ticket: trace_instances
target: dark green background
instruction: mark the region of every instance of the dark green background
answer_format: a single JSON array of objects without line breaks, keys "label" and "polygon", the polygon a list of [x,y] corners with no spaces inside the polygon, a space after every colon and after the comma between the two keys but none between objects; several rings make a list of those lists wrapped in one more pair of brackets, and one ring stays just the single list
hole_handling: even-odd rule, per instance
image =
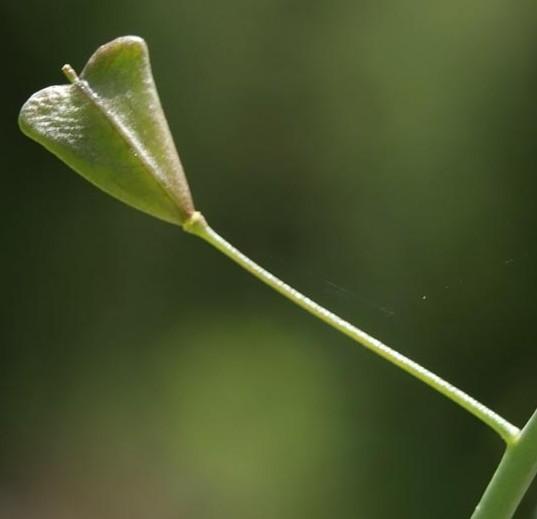
[{"label": "dark green background", "polygon": [[[0,516],[12,519],[188,519],[468,518],[501,455],[502,443],[472,416],[276,296],[201,242],[103,195],[17,131],[16,112],[31,92],[64,80],[59,69],[66,61],[79,70],[97,46],[121,34],[141,34],[149,43],[156,81],[199,209],[216,229],[259,262],[307,294],[462,387],[520,426],[537,406],[536,267],[537,9],[533,1],[260,0],[49,2],[7,0],[0,8],[3,46],[2,177],[2,303],[0,456]],[[537,500],[535,487],[517,517],[534,518]]]}]

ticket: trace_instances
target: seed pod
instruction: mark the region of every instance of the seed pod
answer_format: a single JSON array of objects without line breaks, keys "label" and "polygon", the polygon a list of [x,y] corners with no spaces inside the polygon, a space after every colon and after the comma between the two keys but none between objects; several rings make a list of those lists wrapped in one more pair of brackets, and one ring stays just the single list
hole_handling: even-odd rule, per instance
[{"label": "seed pod", "polygon": [[100,47],[89,60],[79,78],[68,64],[63,69],[71,84],[48,87],[36,93],[23,105],[19,117],[20,128],[26,135],[37,141],[88,180],[107,193],[136,208],[168,222],[182,225],[195,211],[189,188],[158,95],[151,70],[147,46],[143,39],[133,36],[124,36],[116,39]]}]

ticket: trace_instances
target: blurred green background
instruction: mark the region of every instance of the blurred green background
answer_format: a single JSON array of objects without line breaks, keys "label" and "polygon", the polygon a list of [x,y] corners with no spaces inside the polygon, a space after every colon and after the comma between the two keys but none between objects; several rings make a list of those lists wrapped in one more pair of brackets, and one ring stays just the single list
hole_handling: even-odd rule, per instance
[{"label": "blurred green background", "polygon": [[[138,34],[147,40],[160,93],[198,206],[217,230],[263,265],[320,302],[459,385],[520,426],[537,405],[536,266],[537,7],[532,1],[258,0],[47,2],[6,0],[0,8],[4,50],[2,138],[2,301],[0,457],[0,517],[15,519],[188,519],[468,518],[501,456],[502,442],[470,415],[283,300],[198,240],[103,195],[18,131],[15,120],[21,104],[35,90],[64,81],[60,68],[67,61],[79,71],[97,46],[119,35]],[[537,517],[536,486],[521,506],[518,518]]]}]

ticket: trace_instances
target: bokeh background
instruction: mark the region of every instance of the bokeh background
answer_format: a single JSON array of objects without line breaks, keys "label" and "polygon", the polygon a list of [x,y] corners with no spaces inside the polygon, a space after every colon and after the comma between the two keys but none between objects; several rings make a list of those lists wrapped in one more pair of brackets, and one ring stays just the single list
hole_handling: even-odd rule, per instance
[{"label": "bokeh background", "polygon": [[[59,68],[67,61],[79,71],[97,46],[121,34],[141,34],[150,46],[155,78],[198,206],[217,230],[262,264],[320,302],[464,388],[520,426],[537,406],[536,267],[537,9],[533,1],[259,0],[52,2],[6,0],[0,6],[4,64],[2,78],[2,283],[0,457],[0,516],[9,519],[187,519],[468,518],[503,452],[501,441],[470,415],[283,300],[198,240],[123,205],[93,188],[52,156],[19,133],[15,120],[20,106],[31,93],[47,85],[64,82]],[[537,517],[536,487],[524,501],[517,518]]]}]

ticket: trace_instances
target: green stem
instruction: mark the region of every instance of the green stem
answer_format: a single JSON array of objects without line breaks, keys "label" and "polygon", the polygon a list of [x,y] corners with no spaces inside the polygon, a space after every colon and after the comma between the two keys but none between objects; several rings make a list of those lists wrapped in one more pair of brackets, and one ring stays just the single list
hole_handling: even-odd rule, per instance
[{"label": "green stem", "polygon": [[521,500],[537,473],[537,411],[536,411],[513,443],[508,446],[498,467],[471,519],[508,519],[512,517]]},{"label": "green stem", "polygon": [[203,216],[196,211],[183,226],[185,230],[202,238],[247,271],[284,296],[333,328],[346,335],[363,346],[397,366],[436,390],[471,413],[499,434],[509,446],[516,440],[519,433],[519,429],[475,399],[427,369],[410,359],[387,346],[381,342],[313,301],[279,279],[248,258],[209,227]]}]

